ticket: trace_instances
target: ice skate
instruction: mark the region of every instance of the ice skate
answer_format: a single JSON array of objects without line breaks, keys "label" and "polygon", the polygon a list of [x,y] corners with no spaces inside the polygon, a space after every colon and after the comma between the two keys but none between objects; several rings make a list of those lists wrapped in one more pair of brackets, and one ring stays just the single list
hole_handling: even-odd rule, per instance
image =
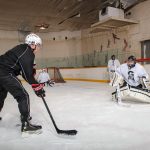
[{"label": "ice skate", "polygon": [[28,137],[28,135],[33,134],[41,134],[42,132],[42,126],[40,125],[36,125],[32,124],[29,122],[23,122],[22,125],[21,130],[23,138],[24,137]]}]

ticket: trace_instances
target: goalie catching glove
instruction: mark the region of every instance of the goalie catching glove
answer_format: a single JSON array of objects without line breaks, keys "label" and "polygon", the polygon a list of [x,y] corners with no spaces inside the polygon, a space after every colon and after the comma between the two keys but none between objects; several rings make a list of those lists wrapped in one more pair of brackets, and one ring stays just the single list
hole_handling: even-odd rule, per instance
[{"label": "goalie catching glove", "polygon": [[38,97],[45,97],[45,90],[43,89],[44,85],[45,84],[32,84],[32,87],[35,93]]},{"label": "goalie catching glove", "polygon": [[150,83],[149,79],[148,79],[144,76],[140,77],[139,78],[141,85],[142,83],[142,88],[145,89],[149,89]]}]

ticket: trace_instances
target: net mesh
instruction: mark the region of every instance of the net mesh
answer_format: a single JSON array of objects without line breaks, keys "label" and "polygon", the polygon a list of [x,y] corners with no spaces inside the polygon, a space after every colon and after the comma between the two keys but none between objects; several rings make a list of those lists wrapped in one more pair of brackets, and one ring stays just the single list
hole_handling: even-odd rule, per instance
[{"label": "net mesh", "polygon": [[60,72],[59,68],[55,67],[51,67],[47,68],[49,74],[51,78],[51,79],[55,81],[55,83],[65,83],[65,82]]}]

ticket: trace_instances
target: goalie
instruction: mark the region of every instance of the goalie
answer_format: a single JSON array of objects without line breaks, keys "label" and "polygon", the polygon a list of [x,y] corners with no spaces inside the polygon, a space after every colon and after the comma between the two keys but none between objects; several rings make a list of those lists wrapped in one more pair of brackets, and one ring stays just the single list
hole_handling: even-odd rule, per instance
[{"label": "goalie", "polygon": [[121,102],[122,99],[127,99],[127,98],[141,101],[146,102],[150,102],[150,90],[148,89],[149,85],[149,77],[143,66],[142,66],[138,63],[136,63],[136,59],[134,56],[130,56],[127,61],[128,62],[121,65],[121,66],[117,68],[116,72],[113,77],[113,78],[110,83],[111,86],[116,87],[116,91],[112,93],[113,99],[115,98],[118,101],[116,102]]},{"label": "goalie", "polygon": [[47,86],[51,86],[51,88],[54,84],[54,81],[50,79],[50,75],[47,73],[45,69],[43,69],[42,72],[41,71],[37,79],[39,83],[41,83],[45,85],[46,83]]}]

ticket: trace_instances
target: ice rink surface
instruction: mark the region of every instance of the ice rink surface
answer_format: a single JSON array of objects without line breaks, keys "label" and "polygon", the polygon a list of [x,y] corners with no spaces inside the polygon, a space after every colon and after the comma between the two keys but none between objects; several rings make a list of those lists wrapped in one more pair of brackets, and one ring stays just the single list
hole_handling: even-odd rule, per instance
[{"label": "ice rink surface", "polygon": [[30,86],[26,82],[24,85],[29,93],[31,101],[31,109],[32,123],[37,123],[42,125],[43,129],[43,133],[39,135],[32,135],[27,138],[22,138],[20,130],[20,121],[19,119],[20,115],[18,110],[17,103],[11,95],[8,95],[3,109],[0,115],[4,118],[0,123],[0,150],[150,150],[150,104],[146,104],[137,102],[132,103],[128,102],[130,104],[129,107],[119,106],[113,101],[111,99],[111,92],[115,90],[107,84],[103,83],[82,82],[74,81],[69,81],[66,83],[60,84],[55,84],[54,87],[45,87],[46,93],[46,101],[50,109],[58,127],[63,130],[68,129],[74,129],[78,130],[78,134],[75,136],[63,136],[57,135],[42,100],[35,95]]}]

